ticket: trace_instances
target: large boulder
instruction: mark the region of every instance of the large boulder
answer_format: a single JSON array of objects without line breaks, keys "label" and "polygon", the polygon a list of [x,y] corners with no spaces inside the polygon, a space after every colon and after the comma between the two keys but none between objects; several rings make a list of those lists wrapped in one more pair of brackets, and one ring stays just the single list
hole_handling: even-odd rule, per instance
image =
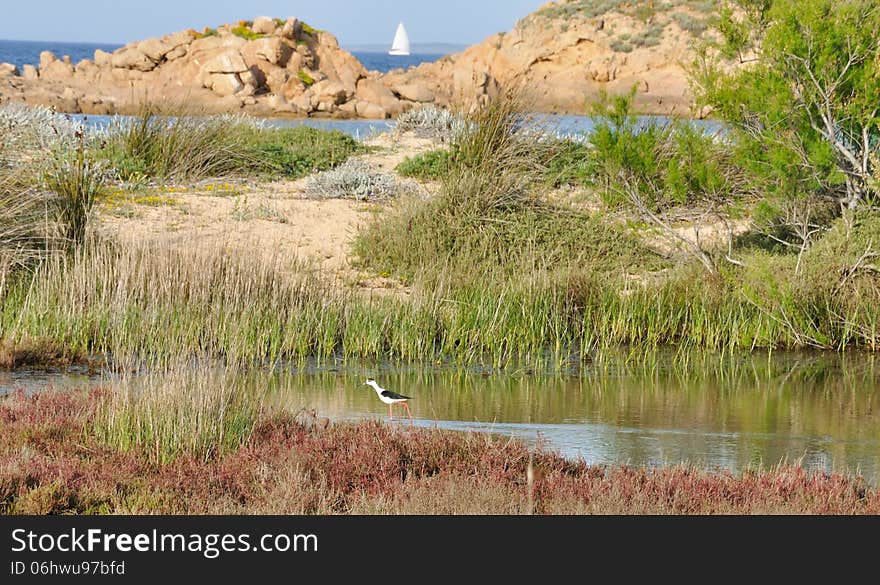
[{"label": "large boulder", "polygon": [[295,75],[301,70],[309,66],[303,56],[303,54],[295,50],[290,56],[286,63],[286,67],[291,73]]},{"label": "large boulder", "polygon": [[283,90],[285,86],[291,78],[291,73],[287,69],[277,68],[269,70],[266,76],[266,84],[270,92],[280,95],[283,95]]},{"label": "large boulder", "polygon": [[291,17],[285,23],[282,28],[281,33],[281,37],[291,40],[298,40],[302,32],[302,22],[295,18]]},{"label": "large boulder", "polygon": [[278,66],[284,67],[292,54],[292,48],[279,37],[268,38],[258,39],[248,43],[242,48],[242,54],[249,65],[253,65],[257,60],[261,59]]},{"label": "large boulder", "polygon": [[356,95],[359,100],[377,105],[384,109],[387,112],[397,112],[401,109],[400,101],[389,88],[377,80],[365,78],[357,82]]},{"label": "large boulder", "polygon": [[[280,93],[288,102],[292,102],[307,92],[311,95],[311,93],[305,83],[297,77],[294,76],[289,78],[280,91]],[[279,93],[277,89],[275,93]]]},{"label": "large boulder", "polygon": [[0,77],[10,77],[19,75],[19,71],[16,65],[9,63],[0,63]]},{"label": "large boulder", "polygon": [[401,84],[393,86],[393,92],[401,98],[410,101],[420,103],[428,103],[436,101],[434,93],[423,84],[419,83],[409,83],[407,84]]},{"label": "large boulder", "polygon": [[136,48],[154,62],[160,62],[166,60],[175,60],[187,54],[187,47],[195,38],[195,33],[192,31],[182,31],[159,38],[151,38],[143,41],[137,44]]},{"label": "large boulder", "polygon": [[245,86],[240,77],[237,73],[212,73],[210,76],[210,88],[217,94],[224,97],[234,95],[243,90]]},{"label": "large boulder", "polygon": [[290,113],[292,110],[291,106],[282,95],[272,94],[266,100],[266,106],[272,111],[276,113]]},{"label": "large boulder", "polygon": [[111,60],[112,67],[119,69],[127,69],[145,72],[151,71],[156,68],[156,63],[135,47],[129,47],[120,49],[113,53]]},{"label": "large boulder", "polygon": [[306,89],[299,95],[288,101],[300,111],[307,114],[315,110],[312,104],[312,94],[310,90]]},{"label": "large boulder", "polygon": [[311,89],[313,96],[313,102],[319,103],[331,103],[335,106],[343,103],[351,98],[353,94],[344,84],[338,81],[324,80],[313,85]]},{"label": "large boulder", "polygon": [[248,66],[242,56],[238,51],[231,50],[219,54],[207,61],[204,65],[203,70],[208,73],[213,74],[237,74],[248,70]]},{"label": "large boulder", "polygon": [[77,63],[74,70],[76,77],[88,81],[93,81],[97,79],[99,73],[99,69],[92,61],[86,60],[82,60]]},{"label": "large boulder", "polygon": [[267,79],[265,74],[258,66],[252,66],[246,71],[238,75],[245,87],[244,91],[246,95],[254,95],[258,93],[262,93],[266,86]]},{"label": "large boulder", "polygon": [[53,52],[49,51],[42,51],[39,56],[39,67],[41,70],[49,67],[54,62],[58,61],[58,59]]},{"label": "large boulder", "polygon": [[36,67],[30,64],[24,64],[22,71],[22,79],[35,80],[39,78],[39,74]]},{"label": "large boulder", "polygon": [[48,61],[45,66],[40,66],[40,78],[51,80],[65,80],[74,76],[74,68],[69,62],[56,59],[53,61]]},{"label": "large boulder", "polygon": [[210,55],[217,51],[228,50],[240,50],[249,42],[237,36],[232,35],[218,36],[203,37],[195,40],[188,46],[188,52],[197,59],[206,55]]},{"label": "large boulder", "polygon": [[277,26],[275,22],[271,17],[261,16],[254,19],[253,24],[251,28],[254,33],[258,34],[273,35],[276,31]]},{"label": "large boulder", "polygon": [[385,119],[389,117],[388,112],[383,108],[377,104],[360,100],[356,102],[356,114],[362,118],[375,119]]},{"label": "large boulder", "polygon": [[180,59],[188,54],[188,45],[184,44],[177,47],[165,54],[165,61],[174,61]]},{"label": "large boulder", "polygon": [[154,62],[158,62],[164,59],[165,55],[173,48],[162,39],[154,38],[150,38],[139,43],[136,48],[142,53]]},{"label": "large boulder", "polygon": [[94,53],[94,63],[99,67],[106,67],[111,66],[112,54],[104,51],[100,49],[96,49]]}]

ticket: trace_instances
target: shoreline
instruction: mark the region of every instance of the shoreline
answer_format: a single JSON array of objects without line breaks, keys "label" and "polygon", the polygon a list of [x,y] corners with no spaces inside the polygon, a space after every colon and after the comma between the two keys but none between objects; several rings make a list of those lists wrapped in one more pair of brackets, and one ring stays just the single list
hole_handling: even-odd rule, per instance
[{"label": "shoreline", "polygon": [[255,420],[252,433],[209,457],[183,453],[158,462],[149,448],[119,448],[87,431],[109,400],[107,393],[95,389],[72,395],[51,394],[35,398],[14,397],[0,400],[0,468],[5,470],[0,489],[0,514],[109,514],[120,513],[213,514],[221,513],[368,514],[879,514],[880,493],[857,478],[837,474],[811,473],[792,465],[735,474],[709,471],[683,465],[646,468],[619,466],[591,466],[527,447],[519,441],[432,429],[393,428],[376,422],[331,423],[308,412],[277,414]]},{"label": "shoreline", "polygon": [[[205,116],[243,114],[257,119],[266,120],[296,121],[311,120],[325,122],[396,122],[397,116],[388,118],[353,116],[344,113],[330,114],[318,112],[309,114],[278,112],[269,112],[260,108],[241,107],[226,109],[214,109],[207,107],[203,112]],[[141,114],[144,108],[143,102],[130,103],[116,108],[111,112],[101,107],[66,110],[53,99],[37,100],[0,95],[0,105],[12,104],[33,107],[47,107],[60,114],[91,116],[120,116],[129,117]],[[711,122],[719,120],[710,114],[697,116],[667,111],[659,108],[655,110],[636,110],[632,113],[641,118],[666,118],[671,120]],[[582,118],[596,118],[585,109],[565,109],[555,108],[543,110],[534,110],[529,113],[538,116],[568,116]],[[158,108],[179,106],[180,101],[158,102],[151,101],[150,105]],[[453,107],[440,107],[452,111],[458,109]],[[433,104],[425,104],[426,108]]]}]

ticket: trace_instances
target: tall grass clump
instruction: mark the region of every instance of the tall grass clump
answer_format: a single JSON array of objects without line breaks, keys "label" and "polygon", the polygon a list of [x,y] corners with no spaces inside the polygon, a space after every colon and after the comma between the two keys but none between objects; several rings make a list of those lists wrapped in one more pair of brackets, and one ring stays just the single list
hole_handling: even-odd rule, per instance
[{"label": "tall grass clump", "polygon": [[122,180],[150,179],[162,181],[190,181],[234,175],[248,170],[260,164],[251,151],[249,137],[255,129],[255,122],[241,116],[200,116],[188,111],[163,111],[147,106],[133,120],[116,123],[106,130],[104,147],[101,151],[112,163]]},{"label": "tall grass clump", "polygon": [[449,171],[444,175],[438,196],[428,201],[406,200],[379,218],[357,238],[355,250],[362,263],[369,268],[411,278],[421,272],[436,272],[439,265],[460,274],[513,274],[523,270],[562,269],[574,265],[611,262],[619,266],[640,255],[643,249],[612,222],[599,222],[581,211],[547,202],[541,193],[542,181],[557,145],[543,134],[529,129],[532,123],[518,96],[505,95],[491,102],[472,115],[452,145]]},{"label": "tall grass clump", "polygon": [[4,298],[10,280],[16,272],[26,269],[32,269],[55,248],[48,217],[48,202],[44,194],[32,185],[25,183],[0,171],[0,302]]},{"label": "tall grass clump", "polygon": [[161,111],[148,107],[134,120],[116,124],[105,132],[103,148],[99,151],[114,165],[121,179],[191,182],[209,178],[236,177],[274,177],[299,178],[312,172],[330,169],[342,163],[361,148],[356,140],[338,131],[326,131],[310,128],[269,128],[257,121],[243,116],[204,116],[185,111]]},{"label": "tall grass clump", "polygon": [[79,126],[66,117],[43,107],[32,107],[16,104],[5,104],[0,107],[0,300],[7,294],[13,276],[23,271],[34,269],[40,261],[59,248],[52,198],[42,186],[43,175],[59,153],[66,153],[75,145]]},{"label": "tall grass clump", "polygon": [[187,365],[174,367],[164,371],[153,371],[143,376],[119,379],[110,384],[93,421],[95,436],[101,441],[121,451],[146,453],[156,464],[166,464],[181,456],[207,461],[239,448],[249,440],[254,427],[263,414],[264,397],[262,392],[245,384],[230,370]]},{"label": "tall grass clump", "polygon": [[108,171],[104,162],[94,160],[85,149],[85,130],[80,128],[77,132],[77,145],[72,152],[62,152],[55,155],[43,179],[44,185],[54,196],[51,200],[54,210],[55,217],[62,232],[62,238],[72,246],[81,246],[85,240],[87,228],[92,216],[93,209],[108,179]]},{"label": "tall grass clump", "polygon": [[541,355],[547,349],[567,348],[578,336],[576,309],[564,290],[551,290],[541,278],[492,286],[453,287],[442,281],[434,289],[421,291],[407,299],[385,298],[369,299],[333,288],[310,275],[302,265],[292,267],[218,249],[199,250],[195,243],[183,251],[167,247],[93,242],[71,254],[54,257],[43,263],[30,279],[18,281],[2,305],[0,327],[20,339],[44,339],[77,353],[109,357],[112,365],[131,363],[164,366],[177,360],[203,356],[243,368],[338,355],[355,358],[406,360],[434,359],[442,355],[460,361],[477,361],[487,358],[500,365],[518,356]]}]

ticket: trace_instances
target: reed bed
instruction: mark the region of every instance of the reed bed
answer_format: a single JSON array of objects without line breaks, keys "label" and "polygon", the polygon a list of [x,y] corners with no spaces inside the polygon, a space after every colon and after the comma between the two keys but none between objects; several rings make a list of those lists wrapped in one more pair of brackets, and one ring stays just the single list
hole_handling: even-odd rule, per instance
[{"label": "reed bed", "polygon": [[16,278],[3,299],[0,326],[8,343],[31,339],[46,340],[77,354],[106,356],[111,364],[130,360],[160,365],[181,357],[207,357],[246,368],[337,356],[405,362],[447,360],[503,366],[524,361],[568,363],[573,353],[586,360],[597,349],[624,346],[647,351],[665,346],[728,351],[767,348],[876,349],[880,340],[880,307],[876,303],[843,301],[818,289],[800,290],[796,284],[779,283],[766,294],[732,278],[705,279],[692,267],[654,282],[632,283],[627,277],[603,272],[586,279],[583,274],[536,273],[514,281],[488,272],[482,282],[462,283],[453,275],[434,277],[430,282],[416,283],[409,297],[371,297],[326,283],[302,264],[258,259],[222,249],[177,248],[92,242],[81,250],[49,258],[31,273]]},{"label": "reed bed", "polygon": [[187,364],[166,370],[151,370],[147,375],[114,379],[94,418],[94,433],[99,440],[124,452],[135,451],[146,453],[152,462],[162,464],[186,456],[207,461],[218,455],[238,448],[250,438],[253,428],[263,411],[263,396],[260,390],[234,382],[234,371]]},{"label": "reed bed", "polygon": [[[104,418],[104,409],[127,411],[104,388],[80,393],[50,393],[28,398],[20,395],[0,403],[0,514],[103,513],[224,514],[259,513],[282,514],[543,514],[880,514],[880,493],[855,477],[808,472],[796,466],[748,470],[738,475],[683,466],[656,468],[605,467],[570,461],[549,452],[531,450],[519,441],[429,429],[400,429],[376,423],[330,424],[305,414],[278,413],[258,417],[240,443],[208,455],[180,453],[166,461],[157,461],[150,443],[120,449],[113,437],[92,432],[95,420]],[[172,418],[177,401],[161,402],[168,407],[162,416]]]}]

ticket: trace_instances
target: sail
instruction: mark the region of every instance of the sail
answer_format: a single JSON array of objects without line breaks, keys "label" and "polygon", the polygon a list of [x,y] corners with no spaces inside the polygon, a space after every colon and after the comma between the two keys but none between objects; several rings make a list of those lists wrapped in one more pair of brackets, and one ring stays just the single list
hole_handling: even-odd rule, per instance
[{"label": "sail", "polygon": [[410,41],[406,30],[403,23],[401,22],[398,27],[396,32],[391,50],[389,52],[390,55],[410,55]]}]

